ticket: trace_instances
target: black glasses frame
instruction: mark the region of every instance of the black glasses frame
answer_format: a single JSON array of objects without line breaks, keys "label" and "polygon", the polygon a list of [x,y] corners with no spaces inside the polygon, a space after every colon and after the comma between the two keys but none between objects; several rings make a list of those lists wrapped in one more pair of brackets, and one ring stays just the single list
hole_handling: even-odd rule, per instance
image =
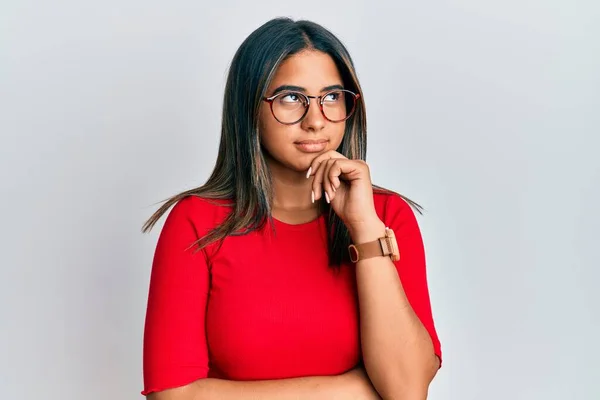
[{"label": "black glasses frame", "polygon": [[[268,102],[273,116],[279,123],[286,125],[293,125],[302,121],[308,113],[311,99],[317,99],[321,112],[325,119],[331,122],[336,123],[345,121],[352,116],[356,108],[356,106],[361,95],[345,89],[334,89],[320,96],[312,96],[296,91],[284,91],[269,97],[265,97],[261,100]],[[289,123],[290,122],[283,122],[277,118],[273,109],[273,103],[279,96],[289,95],[290,93],[304,98],[306,106],[303,114],[297,121]],[[348,93],[354,97],[354,103],[353,108],[349,111],[344,119],[338,120],[330,120],[325,114],[323,107],[323,99],[332,93],[338,93],[340,92],[344,92]]]}]

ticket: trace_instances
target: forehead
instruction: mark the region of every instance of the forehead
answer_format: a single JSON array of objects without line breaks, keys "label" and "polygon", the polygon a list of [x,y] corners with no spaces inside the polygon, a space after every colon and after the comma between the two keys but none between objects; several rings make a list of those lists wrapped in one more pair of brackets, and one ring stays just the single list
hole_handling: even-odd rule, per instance
[{"label": "forehead", "polygon": [[268,89],[273,89],[281,85],[292,85],[306,88],[308,92],[318,92],[324,87],[343,83],[338,69],[332,57],[325,53],[312,50],[314,51],[304,51],[291,56],[282,63],[277,70],[271,83]]}]

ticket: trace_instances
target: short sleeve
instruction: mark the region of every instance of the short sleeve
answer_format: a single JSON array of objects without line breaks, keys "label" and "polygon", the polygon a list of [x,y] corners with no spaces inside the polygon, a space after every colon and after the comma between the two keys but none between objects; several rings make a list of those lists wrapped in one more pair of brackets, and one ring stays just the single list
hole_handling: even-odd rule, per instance
[{"label": "short sleeve", "polygon": [[408,300],[417,316],[428,332],[431,338],[435,354],[439,357],[441,366],[442,355],[440,342],[436,330],[433,318],[427,279],[425,252],[422,236],[415,214],[409,204],[397,194],[387,196],[384,220],[387,226],[394,230],[397,239],[400,256],[400,260],[394,263]]},{"label": "short sleeve", "polygon": [[209,284],[209,273],[204,251],[195,251],[194,247],[190,247],[198,238],[196,229],[190,217],[190,210],[194,205],[189,197],[176,203],[169,214],[161,231],[155,250],[151,273],[144,331],[143,354],[144,396],[153,392],[186,385],[198,379],[208,377],[208,355],[205,330],[205,317]]}]

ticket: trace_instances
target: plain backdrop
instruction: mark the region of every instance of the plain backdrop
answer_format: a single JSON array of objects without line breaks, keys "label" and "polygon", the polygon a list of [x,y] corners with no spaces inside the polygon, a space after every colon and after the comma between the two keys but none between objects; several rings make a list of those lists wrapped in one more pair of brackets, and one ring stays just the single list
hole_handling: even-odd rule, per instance
[{"label": "plain backdrop", "polygon": [[231,57],[247,35],[274,16],[312,19],[333,30],[350,49],[363,87],[369,122],[368,160],[374,181],[409,196],[427,208],[419,220],[425,240],[432,305],[444,353],[445,363],[430,390],[430,400],[599,399],[600,277],[600,4],[596,1],[475,0],[419,2],[397,1],[175,1],[107,0],[102,2],[4,0],[0,1],[0,325],[0,396],[7,399],[137,399],[142,388],[142,337],[150,269],[157,236],[164,220],[147,236],[140,233],[141,226],[165,197],[205,183],[217,156],[224,82]]}]

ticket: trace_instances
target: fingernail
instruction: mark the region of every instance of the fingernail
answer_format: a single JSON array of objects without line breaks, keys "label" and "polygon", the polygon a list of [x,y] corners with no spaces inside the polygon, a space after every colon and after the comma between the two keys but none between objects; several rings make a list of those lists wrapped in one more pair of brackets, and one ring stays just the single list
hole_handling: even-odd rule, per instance
[{"label": "fingernail", "polygon": [[306,175],[307,180],[310,176],[312,169],[312,167],[310,167]]},{"label": "fingernail", "polygon": [[315,190],[311,191],[311,200],[313,204],[315,200],[315,196],[314,191]]},{"label": "fingernail", "polygon": [[332,188],[334,193],[335,193],[337,189],[336,189],[335,185],[332,184]]},{"label": "fingernail", "polygon": [[325,192],[325,196],[327,204],[328,203],[330,203],[330,200],[327,192]]}]

